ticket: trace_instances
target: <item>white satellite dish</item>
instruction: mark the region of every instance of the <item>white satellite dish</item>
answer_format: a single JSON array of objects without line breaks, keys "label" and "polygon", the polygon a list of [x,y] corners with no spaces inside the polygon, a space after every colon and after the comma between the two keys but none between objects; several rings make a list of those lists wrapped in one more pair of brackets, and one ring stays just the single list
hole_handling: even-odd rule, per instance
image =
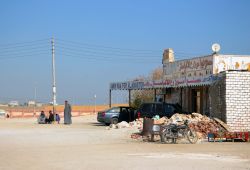
[{"label": "white satellite dish", "polygon": [[220,45],[218,43],[214,43],[212,46],[213,53],[214,51],[215,53],[219,52],[220,48]]}]

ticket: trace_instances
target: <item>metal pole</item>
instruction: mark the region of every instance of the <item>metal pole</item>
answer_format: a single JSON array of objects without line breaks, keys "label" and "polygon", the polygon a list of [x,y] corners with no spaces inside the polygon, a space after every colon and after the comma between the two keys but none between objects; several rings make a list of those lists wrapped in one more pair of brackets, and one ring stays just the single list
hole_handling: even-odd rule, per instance
[{"label": "metal pole", "polygon": [[34,98],[34,117],[36,114],[36,85],[35,83],[35,87],[34,91],[35,89]]},{"label": "metal pole", "polygon": [[109,91],[109,106],[111,109],[111,88]]},{"label": "metal pole", "polygon": [[96,93],[94,96],[94,101],[95,99],[94,104],[94,113],[96,113]]},{"label": "metal pole", "polygon": [[156,89],[154,89],[154,102],[156,102]]},{"label": "metal pole", "polygon": [[131,106],[131,90],[129,88],[129,106]]},{"label": "metal pole", "polygon": [[55,48],[54,43],[54,39],[53,36],[51,41],[52,47],[52,70],[53,84],[52,88],[53,98],[53,114],[55,114],[56,97],[56,86],[55,71]]}]

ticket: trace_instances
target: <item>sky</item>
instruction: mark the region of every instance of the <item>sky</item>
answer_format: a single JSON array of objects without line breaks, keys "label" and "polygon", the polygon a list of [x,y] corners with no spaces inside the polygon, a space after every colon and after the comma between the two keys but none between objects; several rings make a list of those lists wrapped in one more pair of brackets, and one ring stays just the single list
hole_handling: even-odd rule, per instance
[{"label": "sky", "polygon": [[[52,70],[51,37],[55,38],[56,79],[57,93],[57,102],[62,104],[65,99],[74,104],[93,104],[95,94],[97,104],[108,104],[109,83],[131,80],[139,76],[147,76],[156,68],[162,66],[161,62],[163,50],[167,48],[173,48],[176,59],[190,58],[204,55],[211,54],[211,45],[218,42],[221,46],[221,54],[250,54],[250,0],[244,0],[187,0],[183,1],[169,0],[160,0],[156,1],[150,0],[71,0],[1,0],[0,5],[0,94],[0,102],[8,102],[12,100],[23,102],[34,100],[46,103],[52,101]],[[112,102],[127,102],[127,92],[123,91],[113,92]]]}]

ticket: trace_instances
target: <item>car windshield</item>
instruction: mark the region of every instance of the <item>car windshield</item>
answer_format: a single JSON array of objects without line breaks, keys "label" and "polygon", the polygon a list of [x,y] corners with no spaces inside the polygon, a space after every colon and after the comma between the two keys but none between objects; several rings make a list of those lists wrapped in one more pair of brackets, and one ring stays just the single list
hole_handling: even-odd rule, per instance
[{"label": "car windshield", "polygon": [[173,106],[175,106],[175,108],[179,109],[177,110],[182,110],[182,106],[181,108],[180,104],[177,103]]},{"label": "car windshield", "polygon": [[110,109],[109,109],[105,112],[112,112],[114,113],[117,112],[115,113],[120,112],[120,108],[119,107],[115,107]]},{"label": "car windshield", "polygon": [[143,104],[142,109],[140,109],[144,112],[152,112],[152,110],[153,104]]}]

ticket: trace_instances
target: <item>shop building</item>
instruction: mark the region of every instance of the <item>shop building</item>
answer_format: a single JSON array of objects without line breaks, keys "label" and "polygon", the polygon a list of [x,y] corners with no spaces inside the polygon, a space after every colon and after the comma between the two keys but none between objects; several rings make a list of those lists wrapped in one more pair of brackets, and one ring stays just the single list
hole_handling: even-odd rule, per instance
[{"label": "shop building", "polygon": [[196,112],[221,119],[229,125],[230,125],[233,130],[250,130],[250,56],[242,55],[224,55],[216,53],[210,55],[188,59],[175,61],[173,49],[166,49],[163,54],[162,65],[163,63],[163,78],[159,81],[137,81],[113,83],[110,84],[110,95],[112,90],[128,90],[130,95],[130,90],[151,89],[161,89],[162,93],[163,101],[169,103],[179,103],[183,109],[189,112]]}]

